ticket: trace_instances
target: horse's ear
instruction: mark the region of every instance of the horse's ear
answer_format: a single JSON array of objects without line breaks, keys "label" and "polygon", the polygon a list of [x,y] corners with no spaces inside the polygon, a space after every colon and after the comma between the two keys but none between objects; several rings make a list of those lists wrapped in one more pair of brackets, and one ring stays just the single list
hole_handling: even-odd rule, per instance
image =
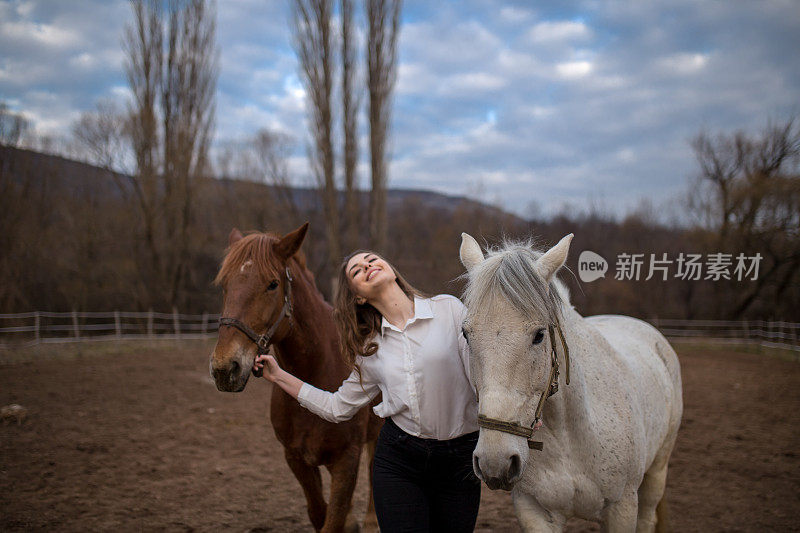
[{"label": "horse's ear", "polygon": [[231,246],[235,243],[243,238],[242,234],[238,229],[234,227],[231,231],[229,235],[228,241],[228,245]]},{"label": "horse's ear", "polygon": [[274,250],[277,255],[286,261],[295,254],[299,249],[306,235],[310,223],[306,222],[297,229],[287,234],[278,241],[274,246]]},{"label": "horse's ear", "polygon": [[460,249],[460,259],[462,263],[468,271],[485,259],[478,243],[473,237],[466,233],[462,233],[462,241]]},{"label": "horse's ear", "polygon": [[568,253],[571,241],[574,235],[571,233],[561,239],[554,247],[549,250],[537,260],[536,265],[537,270],[544,280],[549,283],[557,271],[562,267],[566,260]]}]

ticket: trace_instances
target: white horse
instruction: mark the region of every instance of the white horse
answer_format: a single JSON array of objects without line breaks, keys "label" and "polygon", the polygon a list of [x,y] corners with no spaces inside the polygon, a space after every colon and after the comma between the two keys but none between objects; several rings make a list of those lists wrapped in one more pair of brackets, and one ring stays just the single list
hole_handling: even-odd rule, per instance
[{"label": "white horse", "polygon": [[663,503],[668,463],[683,412],[680,367],[675,351],[657,330],[643,321],[623,316],[581,317],[569,304],[566,288],[555,276],[566,260],[572,233],[545,253],[534,251],[526,244],[507,244],[485,256],[474,238],[463,233],[459,257],[467,270],[468,283],[464,295],[468,311],[463,330],[470,347],[471,376],[478,392],[480,435],[473,457],[475,474],[493,489],[511,490],[517,517],[524,531],[561,531],[569,517],[600,521],[606,531],[650,531],[665,528]]}]

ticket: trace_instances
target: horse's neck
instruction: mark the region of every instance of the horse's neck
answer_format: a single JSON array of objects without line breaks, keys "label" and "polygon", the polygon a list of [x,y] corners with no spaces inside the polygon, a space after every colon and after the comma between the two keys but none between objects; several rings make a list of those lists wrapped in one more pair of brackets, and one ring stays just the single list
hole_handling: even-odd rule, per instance
[{"label": "horse's neck", "polygon": [[296,265],[292,289],[292,313],[291,326],[287,334],[275,343],[281,366],[300,379],[318,387],[328,387],[339,384],[347,374],[346,366],[338,352],[338,340],[331,307],[313,285],[309,276]]}]

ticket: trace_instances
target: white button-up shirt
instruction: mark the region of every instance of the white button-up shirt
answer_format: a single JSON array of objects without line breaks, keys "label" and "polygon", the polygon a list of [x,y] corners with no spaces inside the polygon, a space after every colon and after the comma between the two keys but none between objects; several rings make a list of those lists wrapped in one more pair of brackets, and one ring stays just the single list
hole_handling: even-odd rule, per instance
[{"label": "white button-up shirt", "polygon": [[380,332],[374,339],[378,345],[378,351],[372,356],[358,358],[363,386],[354,370],[335,393],[320,390],[304,382],[297,397],[301,405],[328,421],[337,422],[349,419],[380,392],[383,401],[373,409],[382,418],[390,417],[402,430],[419,437],[446,440],[477,430],[477,402],[474,388],[470,382],[468,346],[461,332],[467,308],[456,298],[449,295],[439,295],[428,299],[415,298],[414,315],[401,330],[383,319]]}]

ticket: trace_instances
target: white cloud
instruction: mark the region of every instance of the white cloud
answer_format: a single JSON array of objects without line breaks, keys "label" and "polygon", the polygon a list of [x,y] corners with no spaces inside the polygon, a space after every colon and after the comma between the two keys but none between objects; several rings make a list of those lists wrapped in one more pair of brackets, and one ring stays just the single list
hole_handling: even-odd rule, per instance
[{"label": "white cloud", "polygon": [[532,17],[533,13],[526,9],[516,6],[508,6],[500,9],[499,16],[500,20],[506,23],[518,24],[523,23]]},{"label": "white cloud", "polygon": [[28,17],[32,13],[35,8],[35,2],[31,1],[21,1],[16,4],[15,10],[17,14],[23,18]]},{"label": "white cloud", "polygon": [[530,42],[537,43],[544,43],[565,41],[584,40],[592,36],[592,30],[585,24],[579,21],[544,21],[536,24],[527,32],[527,37]]},{"label": "white cloud", "polygon": [[467,72],[469,73],[458,74],[448,77],[442,85],[442,90],[443,94],[451,94],[468,93],[473,94],[477,92],[482,92],[495,91],[502,88],[506,85],[506,80],[498,76],[484,72]]},{"label": "white cloud", "polygon": [[697,53],[680,53],[661,58],[658,63],[660,68],[664,71],[670,73],[675,73],[685,75],[695,73],[703,69],[708,63],[708,55]]},{"label": "white cloud", "polygon": [[76,55],[70,58],[69,62],[71,66],[83,69],[89,69],[93,67],[97,64],[96,58],[91,54],[85,52]]},{"label": "white cloud", "polygon": [[559,75],[564,78],[571,79],[581,78],[589,74],[592,70],[592,64],[588,61],[574,61],[561,63],[556,65],[556,70]]},{"label": "white cloud", "polygon": [[6,39],[12,40],[18,43],[27,42],[36,45],[54,48],[62,48],[75,46],[83,42],[82,36],[73,30],[59,27],[50,24],[38,23],[24,20],[18,21],[6,21],[0,23],[0,34]]}]

